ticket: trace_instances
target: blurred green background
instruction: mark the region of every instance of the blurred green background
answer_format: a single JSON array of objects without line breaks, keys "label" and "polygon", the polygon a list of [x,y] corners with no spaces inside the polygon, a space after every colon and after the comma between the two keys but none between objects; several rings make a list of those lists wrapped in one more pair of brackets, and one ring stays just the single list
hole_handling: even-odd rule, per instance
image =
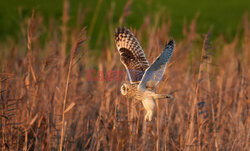
[{"label": "blurred green background", "polygon": [[[239,26],[242,22],[243,15],[247,13],[249,14],[250,8],[250,0],[156,0],[134,0],[131,5],[130,9],[131,13],[126,18],[124,25],[138,29],[143,23],[146,16],[150,16],[154,19],[157,15],[164,16],[159,19],[165,18],[168,20],[170,17],[172,22],[170,35],[176,39],[182,38],[182,30],[185,19],[188,25],[198,12],[199,14],[197,21],[197,32],[202,34],[207,32],[209,28],[213,27],[213,35],[216,36],[223,33],[230,41],[235,34]],[[17,39],[17,35],[20,34],[20,23],[31,16],[31,12],[33,8],[44,17],[44,23],[48,26],[49,19],[54,18],[61,26],[62,17],[63,0],[0,0],[0,41],[2,42],[13,38]],[[73,28],[77,26],[77,14],[82,12],[86,13],[82,23],[83,26],[87,26],[88,31],[91,27],[93,32],[89,35],[93,44],[102,30],[106,33],[102,35],[109,35],[108,29],[111,23],[114,28],[118,25],[119,19],[123,12],[124,7],[127,2],[126,0],[69,0],[70,6],[69,12],[70,18],[68,26]],[[114,11],[111,21],[107,19],[109,17],[112,7]],[[98,4],[101,10],[97,11]],[[96,16],[96,21],[93,21],[94,16]]]}]

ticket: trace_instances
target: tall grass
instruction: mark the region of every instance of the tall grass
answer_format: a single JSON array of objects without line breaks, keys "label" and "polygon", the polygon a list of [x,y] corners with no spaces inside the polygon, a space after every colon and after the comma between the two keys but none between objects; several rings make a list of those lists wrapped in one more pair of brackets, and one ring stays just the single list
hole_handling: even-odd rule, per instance
[{"label": "tall grass", "polygon": [[[176,43],[176,49],[162,81],[157,87],[157,92],[170,92],[174,97],[174,101],[156,101],[157,105],[152,122],[144,122],[143,118],[145,113],[141,103],[120,96],[120,86],[125,80],[125,70],[119,60],[119,55],[115,49],[112,41],[115,24],[107,29],[112,36],[104,42],[106,46],[97,51],[101,54],[96,59],[87,39],[81,48],[80,45],[85,39],[82,33],[80,38],[75,37],[83,32],[79,28],[67,29],[67,12],[65,12],[61,29],[51,20],[47,29],[43,23],[41,14],[33,14],[29,22],[24,21],[24,31],[28,30],[27,35],[21,35],[27,38],[26,46],[22,37],[19,42],[0,45],[5,50],[1,52],[0,81],[0,135],[0,146],[2,150],[134,150],[248,150],[250,129],[249,107],[250,53],[250,40],[248,15],[244,17],[239,30],[243,31],[243,35],[237,34],[232,42],[228,42],[221,36],[212,41],[208,38],[210,33],[203,36],[196,33],[196,16],[188,28],[187,23],[183,28],[184,38]],[[161,22],[162,16],[158,15],[154,21],[149,15],[136,34],[144,48],[150,63],[159,55],[170,36],[168,33],[171,29],[171,20],[168,18]],[[45,30],[47,34],[44,46],[40,42],[41,29]],[[125,9],[119,24],[122,25],[129,10]],[[68,50],[67,43],[72,43],[72,49]],[[112,20],[113,15],[111,11],[108,21]],[[64,6],[66,11],[68,5],[65,0]],[[91,23],[95,25],[95,18]],[[125,6],[129,7],[131,1]]]}]

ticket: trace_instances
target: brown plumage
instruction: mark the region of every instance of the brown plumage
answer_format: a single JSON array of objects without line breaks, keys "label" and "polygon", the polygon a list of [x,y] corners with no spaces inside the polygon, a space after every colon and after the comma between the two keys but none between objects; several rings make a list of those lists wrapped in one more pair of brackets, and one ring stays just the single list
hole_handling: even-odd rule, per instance
[{"label": "brown plumage", "polygon": [[137,90],[137,88],[138,84],[134,84],[124,83],[122,87],[121,86],[121,91],[124,95],[125,93],[125,96],[129,98],[133,98],[137,100],[142,100],[143,98],[143,93]]},{"label": "brown plumage", "polygon": [[143,51],[139,43],[132,33],[127,29],[123,27],[116,30],[115,37],[116,46],[118,51],[120,55],[120,59],[126,68],[130,83],[124,83],[121,88],[121,94],[127,97],[132,98],[136,100],[140,100],[147,112],[145,116],[145,120],[152,121],[153,110],[155,106],[155,99],[161,99],[172,98],[172,96],[167,94],[156,94],[154,89],[161,79],[163,75],[166,68],[167,63],[171,57],[174,49],[174,41],[172,40],[169,41],[164,50],[157,58],[150,67]]},{"label": "brown plumage", "polygon": [[139,81],[140,81],[143,75],[145,70],[149,67],[149,64],[146,58],[143,50],[139,43],[132,33],[127,29],[123,27],[124,28],[118,28],[116,31],[115,35],[115,39],[116,45],[121,56],[120,60],[124,65],[128,73],[130,73],[130,80],[134,82]]}]

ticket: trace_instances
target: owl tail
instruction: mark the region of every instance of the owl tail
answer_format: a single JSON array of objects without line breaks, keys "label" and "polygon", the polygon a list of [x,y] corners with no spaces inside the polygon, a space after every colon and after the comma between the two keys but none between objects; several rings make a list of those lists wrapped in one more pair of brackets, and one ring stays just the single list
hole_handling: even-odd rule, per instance
[{"label": "owl tail", "polygon": [[168,94],[155,94],[154,99],[173,99],[173,96]]}]

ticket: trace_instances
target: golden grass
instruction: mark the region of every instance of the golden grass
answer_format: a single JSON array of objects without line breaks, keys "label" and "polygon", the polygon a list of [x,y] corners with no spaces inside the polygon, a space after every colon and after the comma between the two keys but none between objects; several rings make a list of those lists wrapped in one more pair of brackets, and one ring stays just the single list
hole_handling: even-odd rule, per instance
[{"label": "golden grass", "polygon": [[[185,25],[183,30],[184,38],[176,42],[176,49],[162,81],[157,87],[157,92],[170,92],[174,97],[174,101],[158,101],[153,121],[149,123],[143,121],[144,113],[141,103],[137,103],[132,100],[128,100],[120,95],[120,86],[125,81],[125,77],[119,78],[125,70],[119,60],[119,55],[114,47],[113,37],[105,41],[106,45],[102,49],[98,50],[101,54],[99,58],[94,58],[88,39],[81,48],[80,46],[86,37],[79,28],[67,30],[67,19],[63,19],[63,23],[60,37],[60,29],[53,25],[53,20],[47,30],[48,36],[44,47],[39,42],[39,31],[45,27],[41,22],[41,16],[33,14],[28,27],[27,49],[22,41],[6,46],[0,46],[7,49],[1,52],[0,81],[0,130],[0,147],[4,150],[117,150],[249,150],[249,108],[250,52],[250,38],[248,17],[244,17],[242,29],[244,33],[242,37],[237,36],[231,43],[226,42],[221,36],[212,41],[209,38],[209,33],[204,37],[196,33],[196,19],[193,20],[189,28]],[[149,24],[150,16],[136,33],[144,48],[150,63],[155,59],[162,50],[169,35],[171,21],[161,23],[157,21],[152,25]],[[66,53],[68,43],[73,43],[72,49],[69,54]],[[115,25],[110,25],[109,32],[113,34]],[[99,73],[91,74],[88,69],[95,69]],[[81,33],[80,39],[74,37]],[[121,18],[120,25],[125,19]],[[113,71],[113,75],[106,76]],[[98,80],[91,80],[94,76]],[[68,17],[65,11],[64,17]]]}]

